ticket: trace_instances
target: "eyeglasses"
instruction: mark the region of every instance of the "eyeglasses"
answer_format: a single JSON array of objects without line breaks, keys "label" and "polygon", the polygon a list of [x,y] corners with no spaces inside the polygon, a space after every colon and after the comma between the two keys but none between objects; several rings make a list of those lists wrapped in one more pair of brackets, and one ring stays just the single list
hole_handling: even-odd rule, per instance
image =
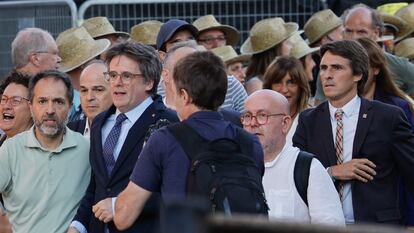
[{"label": "eyeglasses", "polygon": [[37,51],[33,53],[38,54],[44,53],[53,55],[58,56],[59,54],[59,52],[57,51]]},{"label": "eyeglasses", "polygon": [[283,113],[272,114],[268,114],[261,112],[263,113],[258,113],[257,115],[253,115],[250,113],[246,113],[241,116],[241,123],[244,125],[251,125],[252,123],[253,118],[256,118],[257,123],[260,125],[262,125],[267,124],[269,116],[283,116],[287,115]]},{"label": "eyeglasses", "polygon": [[210,37],[203,39],[198,39],[199,42],[205,43],[209,45],[213,44],[214,40],[215,41],[221,42],[226,41],[226,37],[224,36],[221,36],[217,37]]},{"label": "eyeglasses", "polygon": [[5,95],[1,95],[0,104],[1,105],[6,105],[9,100],[10,100],[11,105],[13,106],[17,106],[21,104],[23,100],[29,101],[29,99],[19,96],[13,96],[9,97]]},{"label": "eyeglasses", "polygon": [[106,81],[110,82],[114,82],[117,78],[118,77],[120,77],[123,83],[128,83],[135,77],[140,77],[144,78],[145,77],[141,74],[134,74],[130,72],[125,71],[120,74],[115,71],[108,71],[110,72],[105,72],[103,73]]}]

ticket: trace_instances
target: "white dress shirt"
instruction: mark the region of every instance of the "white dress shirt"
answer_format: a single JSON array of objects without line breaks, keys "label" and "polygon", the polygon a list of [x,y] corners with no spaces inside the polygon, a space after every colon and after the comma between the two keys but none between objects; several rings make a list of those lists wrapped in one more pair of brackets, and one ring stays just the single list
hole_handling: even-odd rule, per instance
[{"label": "white dress shirt", "polygon": [[[354,98],[341,108],[344,112],[342,119],[343,123],[343,161],[346,162],[352,160],[352,154],[355,134],[358,120],[359,112],[361,104],[361,100],[357,94]],[[351,182],[345,182],[343,188],[343,199],[342,203],[345,220],[347,224],[352,224],[355,222],[354,218],[352,198]],[[330,118],[332,127],[332,132],[334,144],[335,146],[336,132],[336,128],[337,122],[335,117],[335,113],[337,109],[329,103]]]},{"label": "white dress shirt", "polygon": [[345,222],[339,197],[331,179],[321,163],[317,159],[313,159],[311,164],[307,196],[309,208],[305,203],[300,196],[296,188],[293,175],[295,163],[300,150],[286,143],[283,149],[280,153],[273,161],[265,163],[265,173],[263,179],[263,185],[270,210],[269,213],[269,218],[290,222],[296,222],[326,224],[340,226],[344,226]]}]

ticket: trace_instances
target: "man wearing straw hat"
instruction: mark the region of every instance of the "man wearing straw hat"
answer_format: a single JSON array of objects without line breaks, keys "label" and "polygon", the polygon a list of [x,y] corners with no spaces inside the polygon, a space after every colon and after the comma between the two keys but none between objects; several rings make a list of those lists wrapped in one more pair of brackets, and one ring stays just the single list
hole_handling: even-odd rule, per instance
[{"label": "man wearing straw hat", "polygon": [[60,33],[56,41],[59,49],[59,53],[62,59],[60,71],[67,73],[70,77],[74,88],[74,100],[69,121],[78,120],[81,114],[79,93],[80,87],[79,83],[80,75],[86,63],[103,53],[110,45],[110,40],[104,39],[94,40],[85,29],[84,27],[79,27],[77,28],[72,28]]},{"label": "man wearing straw hat", "polygon": [[247,54],[239,55],[235,51],[232,46],[228,45],[227,46],[223,46],[212,49],[211,51],[222,59],[225,64],[227,73],[230,76],[234,76],[237,80],[243,84],[244,84],[246,75],[245,73],[244,64],[248,62],[251,56]]},{"label": "man wearing straw hat", "polygon": [[219,23],[213,15],[206,15],[199,18],[192,23],[198,30],[198,34],[196,39],[199,44],[204,46],[208,50],[226,45],[234,46],[238,43],[239,39],[239,32],[236,28],[229,25],[223,25]]},{"label": "man wearing straw hat", "polygon": [[33,76],[39,72],[47,70],[58,69],[61,61],[59,54],[58,48],[55,41],[48,31],[46,31],[39,28],[27,28],[20,31],[16,36],[11,45],[11,58],[14,69],[19,72]]},{"label": "man wearing straw hat", "polygon": [[113,26],[109,21],[107,17],[94,17],[92,18],[87,19],[82,23],[81,27],[82,25],[92,37],[92,38],[97,39],[102,39],[104,38],[110,40],[111,44],[121,42],[130,36],[127,32],[116,31]]},{"label": "man wearing straw hat", "polygon": [[131,39],[137,42],[152,46],[152,47],[156,48],[156,39],[162,25],[162,22],[155,20],[147,20],[149,21],[145,21],[133,26],[131,29]]}]

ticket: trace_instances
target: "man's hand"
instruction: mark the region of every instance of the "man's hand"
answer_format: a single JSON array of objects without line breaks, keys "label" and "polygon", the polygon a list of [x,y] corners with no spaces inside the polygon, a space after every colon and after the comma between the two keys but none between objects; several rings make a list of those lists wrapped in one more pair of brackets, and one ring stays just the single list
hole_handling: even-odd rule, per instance
[{"label": "man's hand", "polygon": [[107,198],[103,200],[102,200],[92,207],[92,211],[93,211],[96,218],[97,218],[105,223],[107,223],[113,220],[112,202],[112,198]]},{"label": "man's hand", "polygon": [[12,233],[12,229],[11,225],[8,220],[8,218],[0,209],[0,233]]},{"label": "man's hand", "polygon": [[353,180],[355,179],[366,183],[367,182],[371,180],[373,180],[373,176],[377,175],[374,169],[376,166],[374,163],[367,159],[353,159],[349,161],[339,165],[332,166],[331,169],[332,175],[335,179],[340,180]]},{"label": "man's hand", "polygon": [[76,228],[72,227],[69,227],[68,231],[66,232],[69,233],[79,233],[79,232]]}]

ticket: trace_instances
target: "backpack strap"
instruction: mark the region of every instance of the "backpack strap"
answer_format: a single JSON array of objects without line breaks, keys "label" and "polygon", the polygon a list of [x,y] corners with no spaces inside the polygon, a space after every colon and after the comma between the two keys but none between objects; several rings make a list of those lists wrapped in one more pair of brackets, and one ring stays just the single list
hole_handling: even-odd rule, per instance
[{"label": "backpack strap", "polygon": [[168,129],[173,135],[182,147],[184,151],[188,157],[190,161],[192,161],[194,156],[198,154],[197,152],[202,148],[202,145],[205,145],[208,141],[200,136],[195,130],[186,124],[182,122],[178,122],[176,123],[166,126]]},{"label": "backpack strap", "polygon": [[311,163],[312,163],[313,155],[309,153],[304,151],[300,151],[296,160],[294,168],[294,178],[295,186],[300,196],[307,206],[308,206],[307,194],[309,179]]}]

